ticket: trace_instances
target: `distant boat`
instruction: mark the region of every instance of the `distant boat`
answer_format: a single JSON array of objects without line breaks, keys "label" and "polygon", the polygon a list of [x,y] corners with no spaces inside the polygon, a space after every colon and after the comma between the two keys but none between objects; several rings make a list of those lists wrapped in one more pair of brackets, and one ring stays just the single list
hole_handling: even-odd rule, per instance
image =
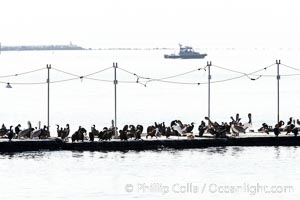
[{"label": "distant boat", "polygon": [[200,54],[199,52],[195,52],[192,47],[186,46],[183,47],[181,44],[179,44],[180,48],[179,54],[171,54],[169,55],[165,54],[164,57],[165,58],[178,59],[176,58],[187,59],[201,59],[206,58],[204,57],[208,55],[206,54]]}]

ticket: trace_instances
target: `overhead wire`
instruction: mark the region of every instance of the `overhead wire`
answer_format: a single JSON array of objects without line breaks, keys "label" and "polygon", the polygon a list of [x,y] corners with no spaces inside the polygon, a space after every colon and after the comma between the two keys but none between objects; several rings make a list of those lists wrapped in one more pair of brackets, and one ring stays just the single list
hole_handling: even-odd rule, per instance
[{"label": "overhead wire", "polygon": [[[142,76],[123,68],[118,67],[118,69],[132,75],[138,79],[136,81],[132,81],[118,80],[119,83],[137,83],[142,85],[146,87],[148,83],[154,81],[173,84],[194,85],[208,84],[208,82],[188,82],[172,81],[168,81],[168,79],[176,78],[182,76],[202,70],[206,70],[207,66],[195,69],[181,73],[168,76],[160,78],[153,78]],[[257,70],[250,73],[247,73],[236,70],[215,65],[211,65],[211,66],[224,70],[240,74],[241,75],[229,78],[220,80],[212,81],[209,83],[219,83],[239,79],[243,77],[247,77],[251,80],[256,80],[262,77],[275,77],[278,75],[274,75],[256,74],[266,70],[271,67],[275,65],[275,63],[268,66]],[[113,68],[114,67],[108,67],[82,76],[52,67],[51,69],[74,77],[75,78],[61,79],[63,80],[50,81],[50,83],[57,83],[71,81],[80,79],[81,80],[86,79],[95,81],[106,82],[115,82],[112,80],[101,79],[89,77]],[[0,83],[8,83],[18,85],[31,85],[46,84],[48,81],[38,82],[14,82],[0,81]],[[0,78],[4,78],[11,77],[33,73],[39,71],[47,69],[45,68],[41,68],[29,71],[15,74],[11,75],[0,76]],[[286,67],[295,70],[300,71],[300,69],[283,64],[280,64]],[[300,76],[299,72],[298,74],[284,74],[280,76]],[[140,79],[148,81],[143,83]],[[251,76],[256,76],[256,78],[250,77]]]},{"label": "overhead wire", "polygon": [[292,67],[288,65],[284,64],[281,63],[280,65],[284,66],[284,67],[292,69],[298,71],[300,71],[300,69],[298,68]]},{"label": "overhead wire", "polygon": [[[269,76],[271,75],[256,74],[256,73],[266,70],[271,67],[275,65],[275,63],[274,63],[270,65],[254,72],[252,73],[247,73],[235,70],[234,70],[228,68],[222,67],[215,65],[211,65],[214,67],[228,71],[229,71],[245,75],[245,76],[251,80],[256,80],[264,76]],[[250,75],[255,76],[256,76],[256,78],[250,77]]]},{"label": "overhead wire", "polygon": [[37,69],[28,71],[14,74],[6,75],[4,75],[0,76],[0,78],[5,78],[19,76],[27,74],[33,73],[47,69],[45,68],[39,68]]}]

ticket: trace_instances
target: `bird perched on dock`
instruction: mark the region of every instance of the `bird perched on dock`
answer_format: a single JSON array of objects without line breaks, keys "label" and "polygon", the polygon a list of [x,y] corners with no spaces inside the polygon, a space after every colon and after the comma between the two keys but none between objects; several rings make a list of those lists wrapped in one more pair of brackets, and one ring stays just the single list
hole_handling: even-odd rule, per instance
[{"label": "bird perched on dock", "polygon": [[198,128],[199,133],[199,137],[202,137],[205,131],[208,127],[206,125],[204,121],[201,121],[201,123]]},{"label": "bird perched on dock", "polygon": [[284,124],[284,123],[282,120],[280,121],[275,125],[274,132],[275,136],[278,137],[281,132],[282,128],[281,128]]},{"label": "bird perched on dock", "polygon": [[99,135],[99,131],[94,127],[96,127],[94,124],[91,128],[91,132],[89,132],[89,137],[91,142],[92,141],[93,142],[94,141],[94,137]]},{"label": "bird perched on dock", "polygon": [[10,128],[7,134],[8,136],[9,141],[11,141],[14,136],[14,133],[12,129],[13,126],[10,126]]},{"label": "bird perched on dock", "polygon": [[235,120],[232,116],[231,118],[232,122],[231,123],[231,130],[234,135],[237,136],[240,134],[238,133],[246,133],[246,131],[248,128],[252,126],[252,115],[250,112],[248,115],[248,122],[243,124],[240,122],[241,118],[239,118],[239,114],[238,113],[236,114],[236,118]]},{"label": "bird perched on dock", "polygon": [[263,132],[269,134],[270,131],[274,129],[268,125],[269,124],[263,123],[261,128],[258,129],[258,132]]},{"label": "bird perched on dock", "polygon": [[186,125],[182,131],[184,133],[191,133],[193,131],[194,125],[196,123],[192,122],[191,124]]},{"label": "bird perched on dock", "polygon": [[295,127],[294,121],[292,117],[290,117],[288,122],[287,123],[287,124],[283,131],[286,131],[286,135],[287,135],[292,132]]},{"label": "bird perched on dock", "polygon": [[62,140],[65,141],[67,137],[68,137],[70,132],[70,128],[69,124],[66,124],[66,128],[64,128],[62,133],[61,136]]},{"label": "bird perched on dock", "polygon": [[138,124],[136,127],[135,138],[135,140],[137,140],[141,139],[141,135],[143,132],[143,126]]},{"label": "bird perched on dock", "polygon": [[123,129],[121,130],[119,130],[121,142],[123,140],[127,141],[128,137],[127,136],[128,129],[128,125],[124,125]]},{"label": "bird perched on dock", "polygon": [[80,126],[79,125],[79,129],[72,135],[72,142],[79,141],[80,139],[83,143],[84,139],[84,134],[87,132],[86,129]]},{"label": "bird perched on dock", "polygon": [[149,135],[152,139],[152,137],[156,137],[157,139],[156,132],[156,127],[152,125],[147,127],[147,132],[146,139],[147,139]]},{"label": "bird perched on dock", "polygon": [[292,130],[292,134],[293,133],[295,137],[297,136],[299,132],[299,128],[298,127],[294,127]]},{"label": "bird perched on dock", "polygon": [[60,128],[61,127],[57,124],[56,123],[57,129],[57,133],[58,137],[61,137],[63,133],[63,128],[62,127]]},{"label": "bird perched on dock", "polygon": [[0,130],[0,137],[2,137],[6,135],[8,131],[8,130],[4,124],[2,124],[2,126]]},{"label": "bird perched on dock", "polygon": [[227,127],[223,126],[216,122],[212,122],[210,118],[209,117],[205,117],[205,120],[208,120],[208,127],[207,132],[210,133],[217,138],[222,137],[226,137],[226,133]]},{"label": "bird perched on dock", "polygon": [[19,123],[15,128],[15,133],[17,138],[18,136],[18,135],[21,130],[20,131],[21,125]]},{"label": "bird perched on dock", "polygon": [[[107,140],[111,140],[114,134],[115,134],[115,129],[117,132],[117,128],[116,128],[112,126],[109,128],[105,127],[102,129],[103,130],[99,132],[99,141]],[[112,123],[113,125],[113,120]]]}]

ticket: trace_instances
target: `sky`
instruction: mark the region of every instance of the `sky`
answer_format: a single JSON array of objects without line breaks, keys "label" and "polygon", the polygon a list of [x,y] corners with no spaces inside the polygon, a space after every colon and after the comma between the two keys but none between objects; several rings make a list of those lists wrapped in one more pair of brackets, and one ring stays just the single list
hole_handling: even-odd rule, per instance
[{"label": "sky", "polygon": [[34,0],[0,0],[0,41],[2,46],[17,45],[62,44],[67,44],[71,42],[87,48],[118,47],[176,47],[180,43],[201,47],[300,47],[300,42],[299,38],[300,34],[299,21],[300,17],[299,6],[299,1],[292,0],[163,0]]}]

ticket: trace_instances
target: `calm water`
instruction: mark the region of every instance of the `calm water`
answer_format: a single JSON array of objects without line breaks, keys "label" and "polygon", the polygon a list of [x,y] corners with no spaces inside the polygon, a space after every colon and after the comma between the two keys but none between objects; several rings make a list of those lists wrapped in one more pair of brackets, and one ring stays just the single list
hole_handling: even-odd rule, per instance
[{"label": "calm water", "polygon": [[[67,151],[45,152],[28,152],[5,155],[0,155],[0,182],[1,188],[0,199],[89,199],[93,200],[102,199],[213,199],[300,199],[300,175],[298,163],[300,162],[300,149],[295,147],[227,147],[225,148],[214,148],[187,150],[142,151],[138,152],[133,151],[125,152],[75,152]],[[236,188],[229,191],[225,186]],[[275,185],[276,189],[270,190]],[[284,187],[290,187],[284,191]]]}]

